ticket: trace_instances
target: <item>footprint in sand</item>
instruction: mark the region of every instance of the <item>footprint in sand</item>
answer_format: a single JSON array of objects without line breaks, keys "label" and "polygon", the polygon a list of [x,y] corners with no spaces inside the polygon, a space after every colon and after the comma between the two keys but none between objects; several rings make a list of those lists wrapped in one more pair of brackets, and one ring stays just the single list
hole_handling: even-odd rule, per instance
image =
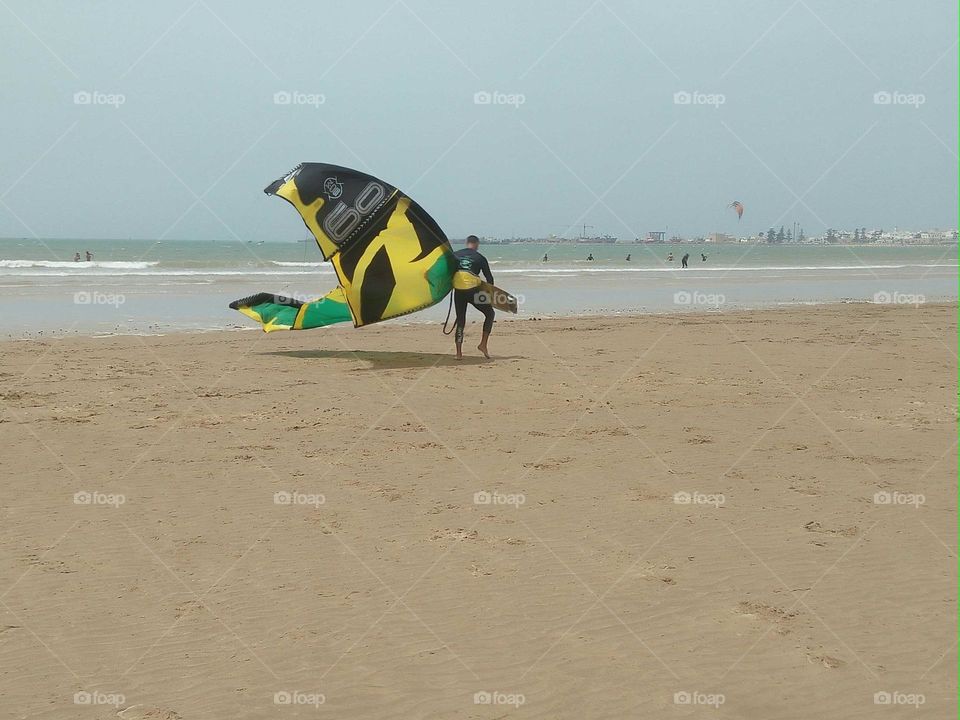
[{"label": "footprint in sand", "polygon": [[819,522],[811,521],[804,525],[804,529],[810,532],[838,535],[844,537],[854,537],[858,535],[860,529],[856,526],[845,528],[840,528],[836,529],[824,528]]},{"label": "footprint in sand", "polygon": [[742,601],[736,606],[735,613],[749,617],[755,617],[773,624],[777,633],[781,635],[789,634],[792,630],[787,624],[799,615],[799,612],[785,610],[765,603],[750,601]]},{"label": "footprint in sand", "polygon": [[819,663],[830,669],[836,669],[844,666],[847,662],[829,655],[814,655],[808,653],[807,657],[810,662],[815,664]]},{"label": "footprint in sand", "polygon": [[117,716],[125,720],[182,720],[182,716],[178,713],[170,709],[140,705],[136,705],[117,712]]},{"label": "footprint in sand", "polygon": [[532,463],[525,463],[522,465],[526,468],[532,468],[538,470],[542,470],[555,469],[566,463],[570,462],[573,458],[569,457],[562,457],[554,460],[550,460],[542,462]]},{"label": "footprint in sand", "polygon": [[438,542],[445,543],[451,541],[459,542],[465,540],[469,540],[474,541],[479,539],[479,534],[478,530],[468,531],[462,528],[454,529],[446,528],[435,531],[429,539],[433,542]]}]

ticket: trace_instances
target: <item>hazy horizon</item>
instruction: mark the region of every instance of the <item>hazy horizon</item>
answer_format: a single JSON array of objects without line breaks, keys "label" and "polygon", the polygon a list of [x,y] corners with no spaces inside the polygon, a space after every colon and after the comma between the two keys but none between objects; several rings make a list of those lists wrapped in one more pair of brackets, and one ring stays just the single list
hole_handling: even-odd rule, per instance
[{"label": "hazy horizon", "polygon": [[[706,8],[620,1],[465,5],[403,0],[355,5],[290,3],[239,7],[223,2],[196,0],[147,7],[107,1],[94,8],[10,1],[0,8],[6,75],[0,94],[8,111],[0,122],[6,157],[0,169],[0,238],[261,241],[287,242],[307,233],[288,204],[262,194],[262,188],[302,161],[321,161],[355,167],[399,186],[432,214],[449,236],[529,237],[586,233],[630,239],[655,229],[690,237],[716,232],[745,236],[799,222],[808,236],[857,227],[948,229],[957,228],[957,5],[939,1],[924,4],[737,1]],[[736,199],[747,207],[741,222],[728,206]]]},{"label": "hazy horizon", "polygon": [[[97,242],[170,243],[234,243],[239,241],[234,237],[193,238],[179,237],[166,237],[161,240],[147,237],[56,236],[46,237],[11,236],[0,237],[0,241],[59,242],[75,241],[80,242]],[[596,236],[586,237],[582,239],[576,236],[560,237],[541,236],[537,235],[520,237],[481,235],[482,239],[499,242],[504,241],[551,244],[558,243],[608,245],[613,243],[600,242]],[[301,237],[292,236],[283,238],[243,239],[248,243],[280,244],[299,243],[305,241],[315,243],[305,228]],[[687,242],[695,242],[699,240],[706,243],[721,244],[744,244],[749,236],[743,235],[744,240],[739,240],[737,235],[729,235],[735,239],[711,241],[707,232],[677,237]],[[892,243],[871,241],[853,243],[839,242],[829,243],[833,245],[849,245],[853,247],[884,246]],[[952,228],[899,228],[897,232],[950,232]],[[908,243],[917,246],[940,246],[950,244],[945,240],[932,240],[928,242]],[[617,244],[634,244],[637,240],[644,241],[645,237],[631,238],[617,237]],[[447,237],[454,242],[464,242],[467,235],[451,235]],[[852,232],[853,228],[833,228],[838,232]],[[657,244],[670,244],[669,237]],[[791,226],[784,226],[784,230],[791,230]]]}]

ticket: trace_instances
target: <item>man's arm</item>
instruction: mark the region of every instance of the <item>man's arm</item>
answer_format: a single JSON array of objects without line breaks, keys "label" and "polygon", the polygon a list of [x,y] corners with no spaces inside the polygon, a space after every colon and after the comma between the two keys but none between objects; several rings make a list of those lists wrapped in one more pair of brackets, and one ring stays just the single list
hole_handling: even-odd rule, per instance
[{"label": "man's arm", "polygon": [[481,268],[481,271],[488,283],[493,284],[494,282],[493,276],[486,258],[484,258]]}]

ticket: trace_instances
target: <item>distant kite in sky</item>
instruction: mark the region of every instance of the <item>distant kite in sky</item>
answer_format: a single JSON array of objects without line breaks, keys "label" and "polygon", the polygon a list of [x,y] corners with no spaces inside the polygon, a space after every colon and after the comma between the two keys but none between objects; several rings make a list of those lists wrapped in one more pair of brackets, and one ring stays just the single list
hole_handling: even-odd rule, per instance
[{"label": "distant kite in sky", "polygon": [[738,216],[738,221],[741,219],[744,211],[744,207],[742,203],[738,201],[734,201],[729,207],[733,208],[736,212]]}]

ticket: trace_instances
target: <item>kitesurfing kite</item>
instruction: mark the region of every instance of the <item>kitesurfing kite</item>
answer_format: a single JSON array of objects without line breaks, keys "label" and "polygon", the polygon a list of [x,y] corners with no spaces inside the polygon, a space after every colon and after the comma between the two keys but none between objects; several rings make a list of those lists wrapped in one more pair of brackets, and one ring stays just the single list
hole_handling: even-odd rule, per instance
[{"label": "kitesurfing kite", "polygon": [[741,219],[744,211],[744,207],[742,203],[738,201],[735,201],[727,207],[733,208],[738,216],[738,221]]},{"label": "kitesurfing kite", "polygon": [[421,310],[439,302],[452,290],[457,263],[448,239],[434,220],[415,202],[393,186],[367,174],[340,166],[305,162],[264,189],[265,194],[280,196],[295,207],[315,238],[325,260],[332,262],[340,285],[321,298],[305,302],[277,294],[261,293],[233,302],[229,306],[260,322],[264,331],[309,329],[352,320],[356,328]]}]

